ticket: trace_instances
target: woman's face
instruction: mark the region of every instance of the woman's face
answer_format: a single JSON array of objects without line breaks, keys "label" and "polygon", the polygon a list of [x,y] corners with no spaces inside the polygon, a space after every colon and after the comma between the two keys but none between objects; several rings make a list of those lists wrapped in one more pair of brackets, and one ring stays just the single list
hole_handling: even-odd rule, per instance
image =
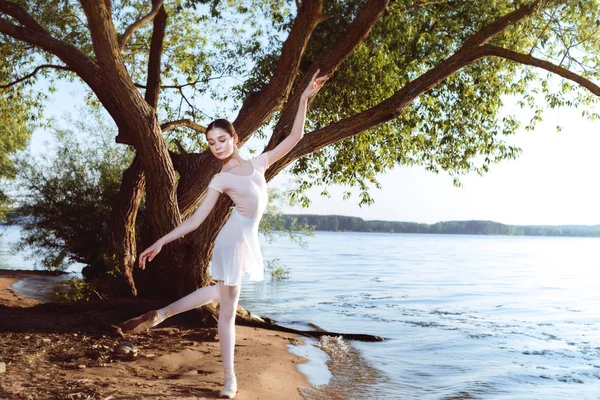
[{"label": "woman's face", "polygon": [[237,142],[237,135],[232,136],[226,131],[220,128],[214,128],[206,133],[206,137],[210,147],[212,154],[216,157],[221,160],[225,160],[233,154],[235,146]]}]

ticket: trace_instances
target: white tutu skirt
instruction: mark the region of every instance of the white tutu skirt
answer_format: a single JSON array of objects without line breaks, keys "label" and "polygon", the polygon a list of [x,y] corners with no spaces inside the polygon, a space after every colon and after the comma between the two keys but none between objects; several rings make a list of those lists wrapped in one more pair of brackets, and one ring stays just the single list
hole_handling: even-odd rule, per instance
[{"label": "white tutu skirt", "polygon": [[211,275],[214,280],[223,281],[225,285],[232,286],[240,285],[244,274],[249,272],[250,280],[259,281],[264,280],[264,268],[262,254],[258,237],[258,227],[260,219],[255,219],[242,216],[238,211],[234,208],[230,217],[219,233],[216,239],[213,251],[211,265]]}]

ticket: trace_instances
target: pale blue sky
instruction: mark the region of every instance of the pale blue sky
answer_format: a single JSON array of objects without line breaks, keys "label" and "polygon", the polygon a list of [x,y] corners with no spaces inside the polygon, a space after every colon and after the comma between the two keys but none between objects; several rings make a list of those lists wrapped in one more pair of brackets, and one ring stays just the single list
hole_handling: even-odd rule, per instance
[{"label": "pale blue sky", "polygon": [[[297,213],[332,214],[356,216],[366,219],[380,219],[431,223],[447,220],[468,220],[472,219],[489,220],[511,224],[541,224],[545,225],[574,224],[592,225],[600,223],[600,191],[597,184],[600,171],[600,123],[586,121],[576,109],[546,110],[543,122],[532,132],[521,131],[510,139],[510,143],[523,148],[523,154],[516,160],[508,160],[492,167],[490,172],[482,177],[474,174],[462,178],[463,188],[457,188],[453,186],[451,177],[444,173],[437,175],[416,167],[399,167],[379,178],[383,189],[374,189],[370,192],[375,200],[375,205],[359,207],[357,197],[342,201],[342,194],[346,189],[337,187],[329,188],[331,199],[319,196],[320,188],[309,193],[313,202],[309,209],[289,208],[285,212]],[[58,93],[53,95],[47,109],[47,115],[60,117],[63,113],[76,110],[81,101],[81,87],[77,84],[61,84]],[[30,147],[35,154],[43,150],[43,142],[51,139],[48,132],[39,129],[33,135]],[[283,172],[271,182],[271,186],[284,187],[291,177]],[[527,121],[530,116],[526,111],[519,110],[517,114]],[[259,143],[249,143],[249,147],[260,148]],[[557,124],[564,128],[559,134],[556,129]]]}]

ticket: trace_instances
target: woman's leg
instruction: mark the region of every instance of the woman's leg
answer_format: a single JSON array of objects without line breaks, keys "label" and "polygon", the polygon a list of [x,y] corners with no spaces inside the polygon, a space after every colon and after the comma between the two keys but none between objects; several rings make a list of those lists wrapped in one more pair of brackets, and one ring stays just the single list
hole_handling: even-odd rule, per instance
[{"label": "woman's leg", "polygon": [[221,280],[218,284],[220,292],[220,303],[218,329],[223,364],[224,368],[233,370],[233,366],[235,338],[235,317],[240,294],[240,286],[225,286]]},{"label": "woman's leg", "polygon": [[233,398],[237,390],[237,382],[235,377],[234,366],[235,327],[235,319],[240,293],[241,286],[225,286],[221,280],[218,284],[220,292],[220,303],[218,327],[219,341],[220,345],[225,376],[224,389],[220,392],[220,397]]},{"label": "woman's leg", "polygon": [[213,286],[208,286],[198,289],[182,298],[157,311],[158,315],[158,322],[154,325],[157,325],[169,317],[182,313],[209,303],[220,301],[220,293],[218,285],[211,285]]},{"label": "woman's leg", "polygon": [[201,306],[213,302],[220,301],[220,294],[219,285],[214,285],[201,288],[159,310],[149,312],[126,321],[119,326],[124,333],[135,333],[143,331],[159,324],[168,318],[175,315]]}]

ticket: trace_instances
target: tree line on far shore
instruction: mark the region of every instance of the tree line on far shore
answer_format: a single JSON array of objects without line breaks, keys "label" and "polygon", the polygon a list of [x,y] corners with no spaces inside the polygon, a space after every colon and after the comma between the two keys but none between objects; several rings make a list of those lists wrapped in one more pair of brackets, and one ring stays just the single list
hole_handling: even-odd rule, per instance
[{"label": "tree line on far shore", "polygon": [[304,215],[288,214],[281,216],[284,228],[287,229],[295,224],[313,226],[315,231],[352,232],[414,233],[443,234],[501,235],[526,236],[566,236],[589,237],[600,237],[600,225],[590,226],[567,225],[561,226],[539,226],[509,225],[491,221],[479,221],[475,220],[465,221],[445,221],[432,224],[398,221],[364,220],[358,217],[331,215],[318,215],[308,214]]},{"label": "tree line on far shore", "polygon": [[[367,220],[357,217],[334,215],[294,214],[272,214],[266,213],[262,221],[272,230],[293,232],[297,231],[299,227],[303,227],[302,232],[307,230],[339,232],[365,232],[398,233],[445,234],[494,235],[527,236],[555,236],[578,237],[600,237],[600,225],[561,225],[557,226],[545,225],[511,225],[490,221],[471,220],[465,221],[446,221],[430,224],[400,221]],[[8,213],[6,223],[11,224],[20,224],[24,222],[22,210],[16,209]]]}]

